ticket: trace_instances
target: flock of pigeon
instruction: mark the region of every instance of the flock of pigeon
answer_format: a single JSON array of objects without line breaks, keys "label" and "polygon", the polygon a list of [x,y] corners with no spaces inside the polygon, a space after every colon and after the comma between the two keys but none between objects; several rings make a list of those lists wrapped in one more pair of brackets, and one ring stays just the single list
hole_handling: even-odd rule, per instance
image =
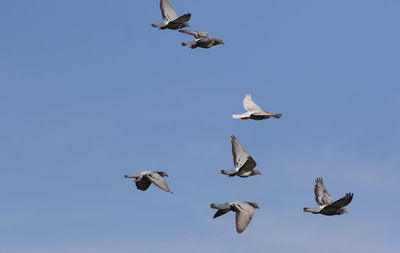
[{"label": "flock of pigeon", "polygon": [[[178,18],[175,11],[171,5],[168,0],[160,0],[160,7],[164,21],[164,22],[157,24],[152,24],[152,26],[158,28],[162,30],[169,29],[173,30],[180,29],[186,27],[190,27],[188,22],[191,18],[191,14],[189,13],[183,15]],[[194,31],[186,30],[179,30],[179,32],[185,33],[194,36],[195,40],[188,42],[183,42],[181,46],[186,46],[190,45],[190,49],[194,49],[198,47],[205,48],[209,48],[221,44],[225,44],[222,40],[215,37],[211,37],[207,32]]]},{"label": "flock of pigeon", "polygon": [[[334,201],[324,186],[322,178],[317,178],[314,190],[315,198],[318,206],[313,208],[304,207],[302,211],[331,216],[347,213],[346,206],[352,201],[353,193],[348,193],[341,199]],[[217,210],[213,218],[218,217],[230,211],[236,212],[236,231],[241,234],[248,226],[254,214],[254,210],[259,208],[258,203],[237,200],[221,204],[211,204],[210,207]],[[227,175],[230,177],[238,176],[244,178],[256,175],[261,175],[260,170],[255,170],[256,164],[255,160],[247,154],[245,150],[236,137],[232,135],[231,139],[234,169],[230,170],[221,170],[221,174]],[[152,24],[153,27],[157,27],[162,30],[166,29],[170,29],[174,30],[190,26],[188,22],[191,17],[190,13],[183,15],[178,18],[174,10],[168,0],[161,0],[160,5],[161,11],[165,22],[158,24]],[[167,172],[144,171],[131,175],[125,175],[124,178],[133,178],[138,190],[146,191],[152,183],[163,190],[172,193],[163,177],[168,177]],[[243,102],[243,106],[247,112],[231,116],[235,119],[248,120],[246,119],[261,120],[273,117],[277,119],[281,118],[282,114],[276,114],[271,112],[265,111],[253,102],[250,94],[246,94]],[[195,36],[196,40],[181,44],[184,45],[191,45],[192,49],[197,47],[208,48],[219,44],[223,44],[222,40],[211,37],[205,32],[181,30],[179,31],[185,33]]]}]

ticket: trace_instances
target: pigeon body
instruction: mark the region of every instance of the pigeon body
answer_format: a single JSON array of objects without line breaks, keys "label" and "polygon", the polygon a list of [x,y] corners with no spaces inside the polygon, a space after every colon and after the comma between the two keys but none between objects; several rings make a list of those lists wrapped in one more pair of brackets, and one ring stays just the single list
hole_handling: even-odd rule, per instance
[{"label": "pigeon body", "polygon": [[135,182],[137,189],[144,191],[146,191],[152,183],[163,190],[167,192],[171,192],[166,182],[163,177],[168,177],[168,174],[165,172],[144,171],[143,171],[136,174],[128,175],[123,176],[126,178],[135,178],[134,182]]},{"label": "pigeon body", "polygon": [[191,14],[189,13],[183,15],[178,18],[175,11],[172,6],[169,2],[168,0],[161,0],[160,3],[160,7],[164,21],[164,22],[157,24],[152,24],[153,27],[156,27],[162,30],[166,29],[177,30],[175,29],[180,29],[186,27],[190,27],[189,23],[186,21],[189,21],[191,17]]},{"label": "pigeon body", "polygon": [[223,204],[211,204],[210,207],[214,209],[218,209],[218,210],[212,218],[216,218],[230,211],[232,211],[236,213],[236,229],[237,233],[241,233],[246,229],[250,222],[252,218],[254,213],[254,209],[259,207],[257,203],[241,201],[233,201]]},{"label": "pigeon body", "polygon": [[231,170],[221,170],[221,173],[229,176],[230,177],[237,176],[245,178],[246,177],[257,175],[261,175],[261,172],[257,170],[252,170],[256,167],[256,163],[252,157],[247,154],[243,146],[242,146],[234,135],[232,135],[231,138],[232,149],[233,159],[235,169]]},{"label": "pigeon body", "polygon": [[179,30],[179,32],[185,33],[194,36],[195,40],[193,41],[187,42],[183,42],[182,45],[183,46],[191,45],[190,46],[191,49],[194,49],[198,47],[205,48],[207,49],[220,44],[224,44],[224,42],[220,39],[215,38],[217,37],[212,37],[206,32],[195,31],[185,30]]},{"label": "pigeon body", "polygon": [[276,114],[271,112],[265,111],[253,102],[253,101],[250,94],[246,94],[244,99],[243,101],[243,105],[247,112],[242,114],[232,115],[233,119],[237,119],[248,120],[246,119],[260,120],[267,119],[273,117],[278,119],[283,115],[281,114]]},{"label": "pigeon body", "polygon": [[354,194],[352,193],[346,193],[345,197],[342,198],[334,202],[332,198],[324,186],[322,178],[317,178],[314,190],[315,195],[315,199],[319,207],[310,208],[304,207],[303,211],[312,213],[317,214],[321,214],[329,216],[336,215],[341,215],[348,212],[346,208],[343,207],[347,206],[351,202]]}]

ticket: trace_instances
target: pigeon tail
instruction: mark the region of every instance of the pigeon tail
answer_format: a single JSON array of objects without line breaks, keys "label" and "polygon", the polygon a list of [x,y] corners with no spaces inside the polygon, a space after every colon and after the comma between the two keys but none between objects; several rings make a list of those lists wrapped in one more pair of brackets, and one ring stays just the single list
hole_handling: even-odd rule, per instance
[{"label": "pigeon tail", "polygon": [[235,170],[221,170],[221,174],[228,175],[229,177],[233,177],[235,176],[237,171]]},{"label": "pigeon tail", "polygon": [[273,115],[271,116],[278,119],[281,118],[282,114],[275,114]]},{"label": "pigeon tail", "polygon": [[319,213],[320,209],[318,208],[308,208],[307,207],[303,208],[303,211],[306,212],[310,212],[315,214]]},{"label": "pigeon tail", "polygon": [[251,113],[249,112],[245,112],[247,113],[237,114],[233,114],[232,117],[234,119],[248,119],[251,115]]}]

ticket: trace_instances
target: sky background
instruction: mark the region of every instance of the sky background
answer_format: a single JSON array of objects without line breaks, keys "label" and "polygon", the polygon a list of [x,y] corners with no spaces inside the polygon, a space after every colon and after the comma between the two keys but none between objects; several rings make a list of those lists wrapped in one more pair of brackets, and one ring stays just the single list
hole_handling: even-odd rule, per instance
[{"label": "sky background", "polygon": [[[192,12],[191,26],[195,30],[205,31],[224,40],[225,44],[208,49],[181,47],[180,42],[192,40],[190,36],[169,30],[161,31],[149,26],[162,21],[158,0],[134,0],[108,1],[100,0],[38,1],[1,0],[0,8],[0,252],[15,253],[158,252],[191,253],[210,252],[308,252],[322,249],[326,253],[337,252],[392,253],[400,251],[399,155],[400,149],[399,113],[400,103],[400,2],[396,0],[342,0],[334,1],[286,0],[260,1],[170,0],[178,15]],[[334,199],[342,198],[346,192],[355,192],[348,214],[332,217],[304,213],[301,208],[315,206],[313,190],[315,177],[323,177],[327,189]],[[232,200],[256,201],[260,205],[246,231],[239,235],[235,232],[234,213],[229,213],[213,221],[209,203],[223,203]],[[220,174],[220,169],[233,169],[230,138],[234,133],[263,174],[249,178],[229,178]],[[133,183],[122,176],[143,170],[167,171],[167,181],[174,195],[166,193],[153,185],[146,192],[138,191]],[[260,121],[233,120],[230,115],[244,112],[241,101],[246,93],[251,93],[254,101],[265,110],[283,114],[283,118]]]}]

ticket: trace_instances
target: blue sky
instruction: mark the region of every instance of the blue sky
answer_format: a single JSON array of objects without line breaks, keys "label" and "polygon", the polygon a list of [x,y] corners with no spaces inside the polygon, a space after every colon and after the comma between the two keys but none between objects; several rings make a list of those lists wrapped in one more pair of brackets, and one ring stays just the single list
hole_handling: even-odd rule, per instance
[{"label": "blue sky", "polygon": [[[16,1],[2,0],[0,4],[0,252],[18,253],[79,252],[189,252],[241,252],[245,250],[283,252],[308,252],[323,248],[325,252],[400,252],[400,230],[398,193],[400,139],[398,111],[400,104],[400,48],[399,19],[400,1],[297,1],[171,1],[178,14],[192,12],[191,26],[196,30],[206,31],[224,40],[225,44],[206,50],[183,47],[179,44],[192,38],[174,31],[159,31],[149,25],[161,21],[158,1]],[[347,215],[327,217],[303,213],[302,207],[315,205],[313,191],[315,177],[323,177],[328,190],[334,198],[341,198],[347,191],[355,194]],[[221,203],[237,199],[258,202],[260,206],[247,230],[241,235],[236,234],[232,212],[213,221],[209,203]],[[219,170],[233,168],[230,139],[233,133],[257,162],[263,175],[245,179],[224,177]],[[168,194],[153,186],[141,193],[123,175],[141,170],[168,171],[167,181],[174,195]],[[251,93],[256,103],[267,110],[284,114],[280,120],[252,121],[233,120],[230,114],[243,113],[242,102],[245,93]]]}]

